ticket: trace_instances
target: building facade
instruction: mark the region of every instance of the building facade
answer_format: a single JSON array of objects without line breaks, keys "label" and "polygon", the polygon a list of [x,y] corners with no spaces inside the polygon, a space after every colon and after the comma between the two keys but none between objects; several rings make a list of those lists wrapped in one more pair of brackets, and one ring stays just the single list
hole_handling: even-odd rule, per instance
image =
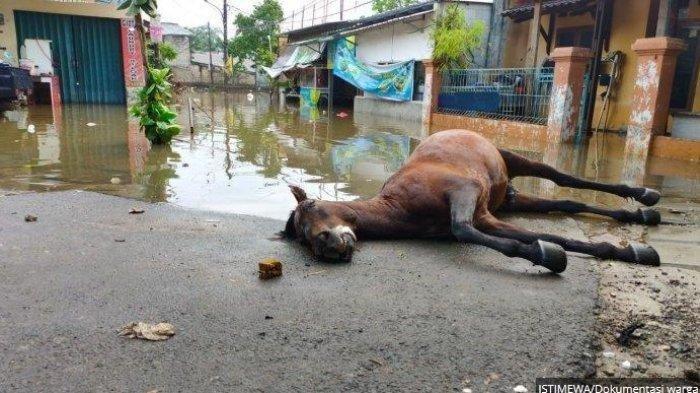
[{"label": "building facade", "polygon": [[2,0],[0,4],[0,52],[3,61],[15,66],[21,65],[32,69],[33,73],[55,77],[58,82],[62,103],[72,103],[125,104],[145,82],[140,40],[133,19],[116,9],[116,2],[86,0],[82,2],[66,2],[47,0]]}]

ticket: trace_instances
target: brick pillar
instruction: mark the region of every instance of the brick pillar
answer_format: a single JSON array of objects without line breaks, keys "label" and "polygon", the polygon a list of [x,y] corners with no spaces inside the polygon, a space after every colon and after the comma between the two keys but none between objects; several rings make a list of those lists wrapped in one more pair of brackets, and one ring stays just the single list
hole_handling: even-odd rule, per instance
[{"label": "brick pillar", "polygon": [[423,102],[422,108],[423,110],[422,117],[423,125],[428,126],[432,123],[432,114],[437,110],[438,98],[440,92],[441,76],[438,69],[432,59],[427,59],[423,61],[425,69],[425,78]]},{"label": "brick pillar", "polygon": [[579,117],[584,78],[586,67],[592,56],[591,50],[587,48],[572,47],[556,48],[550,57],[555,61],[554,80],[550,99],[547,137],[549,142],[570,142],[574,139]]},{"label": "brick pillar", "polygon": [[669,110],[671,92],[677,57],[686,47],[682,40],[667,37],[640,38],[631,46],[637,55],[637,72],[630,111],[630,118],[627,132],[625,154],[632,155],[645,159],[648,153],[651,142],[652,136],[665,133]]},{"label": "brick pillar", "polygon": [[127,101],[129,105],[137,99],[137,93],[145,84],[145,73],[141,48],[140,35],[136,28],[135,20],[132,18],[125,18],[121,20],[121,35],[124,78],[127,95]]}]

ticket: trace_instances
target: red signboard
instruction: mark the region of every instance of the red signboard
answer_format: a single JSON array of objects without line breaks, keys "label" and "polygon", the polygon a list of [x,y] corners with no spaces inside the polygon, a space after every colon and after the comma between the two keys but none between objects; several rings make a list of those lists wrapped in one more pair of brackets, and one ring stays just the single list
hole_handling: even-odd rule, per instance
[{"label": "red signboard", "polygon": [[141,49],[140,37],[136,27],[134,19],[129,18],[121,20],[121,33],[124,73],[125,85],[128,87],[141,87],[145,85],[145,78],[143,60]]}]

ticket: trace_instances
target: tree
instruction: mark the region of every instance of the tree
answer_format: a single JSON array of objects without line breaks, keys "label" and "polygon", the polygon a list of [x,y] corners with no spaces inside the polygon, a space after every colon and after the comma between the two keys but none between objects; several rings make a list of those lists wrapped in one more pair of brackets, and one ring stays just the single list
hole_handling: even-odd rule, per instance
[{"label": "tree", "polygon": [[373,11],[378,12],[383,12],[391,10],[408,6],[416,3],[418,0],[372,0],[372,7]]},{"label": "tree", "polygon": [[237,58],[240,63],[247,59],[251,60],[257,65],[269,66],[273,63],[277,47],[277,42],[276,37],[279,32],[279,25],[283,18],[283,11],[279,3],[275,0],[265,0],[255,7],[251,15],[238,14],[233,22],[236,27],[236,35],[229,45],[229,52],[232,56]]},{"label": "tree", "polygon": [[447,6],[444,13],[438,18],[431,33],[431,37],[433,41],[433,59],[441,69],[450,68],[465,68],[473,65],[475,52],[479,50],[485,30],[485,24],[481,21],[477,21],[472,24],[467,22],[464,10],[455,4]]},{"label": "tree", "polygon": [[[124,0],[118,7],[120,11],[126,9],[128,15],[133,15],[140,35],[143,60],[146,71],[146,86],[139,91],[138,100],[130,109],[132,116],[139,118],[139,124],[149,141],[153,144],[166,144],[170,142],[173,136],[180,132],[180,127],[176,120],[177,114],[167,106],[171,99],[171,86],[167,79],[170,73],[170,68],[153,68],[148,60],[146,38],[141,13],[145,13],[151,17],[157,17],[157,0]],[[158,50],[154,50],[154,57],[161,61]]]},{"label": "tree", "polygon": [[[209,52],[210,36],[208,26],[204,25],[187,29],[193,34],[190,38],[190,47],[193,52]],[[211,50],[216,52],[223,51],[222,29],[218,28],[211,28]]]}]

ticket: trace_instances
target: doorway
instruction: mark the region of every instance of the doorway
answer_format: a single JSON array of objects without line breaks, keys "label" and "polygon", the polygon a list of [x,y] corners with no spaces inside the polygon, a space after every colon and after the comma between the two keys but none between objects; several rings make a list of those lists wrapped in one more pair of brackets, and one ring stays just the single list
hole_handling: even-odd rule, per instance
[{"label": "doorway", "polygon": [[126,103],[126,96],[123,71],[120,21],[116,19],[76,16],[23,11],[14,11],[17,32],[18,48],[22,48],[26,40],[51,40],[50,53],[39,53],[50,59],[55,73],[60,79],[62,102],[67,103],[122,104]]}]

